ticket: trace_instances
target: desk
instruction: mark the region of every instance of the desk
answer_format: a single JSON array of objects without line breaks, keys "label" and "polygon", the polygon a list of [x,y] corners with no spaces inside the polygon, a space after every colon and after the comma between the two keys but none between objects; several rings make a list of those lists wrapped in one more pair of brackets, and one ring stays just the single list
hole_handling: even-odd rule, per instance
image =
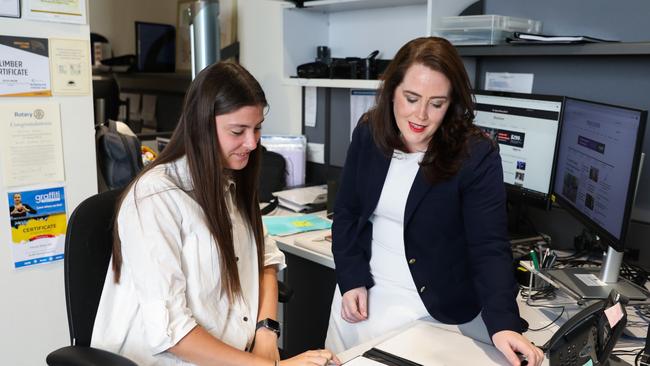
[{"label": "desk", "polygon": [[294,356],[307,350],[323,348],[329,321],[329,316],[332,298],[336,284],[333,258],[331,254],[328,256],[295,244],[295,240],[302,237],[325,236],[330,230],[322,230],[318,231],[303,233],[280,237],[274,237],[280,250],[285,253],[287,267],[284,271],[283,281],[295,291],[292,299],[284,305],[283,317],[282,348],[287,356]]},{"label": "desk", "polygon": [[[294,355],[309,349],[323,348],[328,322],[332,296],[335,286],[334,265],[333,258],[295,244],[295,239],[306,236],[313,236],[315,233],[304,233],[290,236],[275,238],[280,249],[286,254],[288,267],[285,280],[295,291],[295,296],[285,307],[285,325],[283,343],[288,355]],[[524,335],[535,344],[542,345],[546,343],[562,324],[581,310],[573,298],[560,292],[557,298],[551,302],[535,301],[531,305],[542,306],[564,306],[564,311],[560,319],[543,330],[535,331],[528,330]],[[521,316],[529,322],[529,329],[542,328],[550,324],[560,313],[561,309],[530,306],[519,296],[517,300]],[[337,355],[342,361],[347,361],[361,354],[365,351],[408,328],[412,324],[373,340],[357,346]],[[617,344],[617,348],[631,349],[643,346],[641,340],[631,341],[623,339]],[[628,362],[633,363],[634,356],[621,357]],[[453,326],[438,324],[440,328],[453,328]],[[450,352],[463,352],[456,350],[450,350]],[[327,231],[321,231],[323,237]],[[472,360],[465,360],[469,365]],[[628,313],[628,319],[633,314]],[[505,360],[499,360],[505,365]],[[547,359],[543,365],[548,365]]]}]

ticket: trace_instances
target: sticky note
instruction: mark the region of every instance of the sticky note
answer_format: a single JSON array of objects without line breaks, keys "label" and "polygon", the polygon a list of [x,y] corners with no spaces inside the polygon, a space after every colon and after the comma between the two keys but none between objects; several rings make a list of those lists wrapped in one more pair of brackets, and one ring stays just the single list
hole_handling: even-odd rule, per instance
[{"label": "sticky note", "polygon": [[624,316],[622,307],[621,307],[620,303],[616,303],[611,307],[604,310],[604,312],[606,316],[610,326],[610,328],[614,328],[614,327],[623,317]]},{"label": "sticky note", "polygon": [[297,227],[309,227],[314,225],[309,221],[301,220],[295,220],[297,221],[293,221],[292,224],[293,225]]}]

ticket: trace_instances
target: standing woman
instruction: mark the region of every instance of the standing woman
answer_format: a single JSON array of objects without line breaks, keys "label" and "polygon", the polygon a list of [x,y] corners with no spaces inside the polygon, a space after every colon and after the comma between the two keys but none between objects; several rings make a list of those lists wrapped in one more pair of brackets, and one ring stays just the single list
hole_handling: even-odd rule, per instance
[{"label": "standing woman", "polygon": [[507,234],[506,201],[500,157],[496,148],[473,124],[473,104],[470,84],[461,59],[453,46],[442,38],[430,37],[412,40],[401,48],[385,72],[375,107],[363,117],[354,132],[347,156],[334,212],[333,249],[338,287],[334,295],[326,345],[336,353],[422,318],[459,326],[461,332],[488,343],[492,341],[512,365],[520,365],[515,350],[524,354],[531,365],[540,365],[543,353],[520,334],[521,324],[516,300],[517,288],[512,271],[512,257]]},{"label": "standing woman", "polygon": [[124,355],[140,365],[323,365],[333,357],[328,350],[310,351],[279,363],[276,333],[267,319],[275,319],[277,312],[277,271],[285,266],[284,257],[273,241],[264,235],[257,197],[257,187],[261,154],[258,144],[267,101],[259,83],[240,65],[225,62],[212,65],[202,71],[189,87],[179,123],[169,143],[157,159],[151,164],[126,188],[119,205],[111,266],[106,278],[93,330],[92,346]]}]

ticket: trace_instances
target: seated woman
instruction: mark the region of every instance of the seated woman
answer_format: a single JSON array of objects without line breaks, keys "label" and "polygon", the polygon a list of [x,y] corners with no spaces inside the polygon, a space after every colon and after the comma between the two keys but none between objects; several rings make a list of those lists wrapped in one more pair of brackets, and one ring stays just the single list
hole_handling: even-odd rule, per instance
[{"label": "seated woman", "polygon": [[258,204],[257,189],[261,151],[258,144],[267,101],[259,83],[242,67],[234,63],[217,63],[203,70],[192,83],[187,93],[179,123],[166,149],[125,190],[118,207],[114,248],[93,331],[92,346],[124,355],[140,365],[322,365],[333,359],[332,354],[325,350],[309,351],[280,363],[277,345],[278,333],[273,324],[277,311],[277,271],[285,266],[284,257],[273,241],[265,237]]}]

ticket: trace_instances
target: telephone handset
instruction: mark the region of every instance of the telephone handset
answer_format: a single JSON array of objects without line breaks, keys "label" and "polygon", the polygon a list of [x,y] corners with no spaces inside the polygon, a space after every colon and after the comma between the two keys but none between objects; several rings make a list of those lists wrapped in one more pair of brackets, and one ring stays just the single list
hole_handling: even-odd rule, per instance
[{"label": "telephone handset", "polygon": [[[562,325],[549,341],[542,347],[546,351],[550,362],[550,366],[563,365],[577,365],[581,366],[592,362],[596,365],[605,364],[622,333],[626,325],[627,317],[625,310],[626,299],[615,291],[611,291],[608,299],[598,301],[585,308]],[[619,302],[623,317],[611,328],[604,311]]]}]

